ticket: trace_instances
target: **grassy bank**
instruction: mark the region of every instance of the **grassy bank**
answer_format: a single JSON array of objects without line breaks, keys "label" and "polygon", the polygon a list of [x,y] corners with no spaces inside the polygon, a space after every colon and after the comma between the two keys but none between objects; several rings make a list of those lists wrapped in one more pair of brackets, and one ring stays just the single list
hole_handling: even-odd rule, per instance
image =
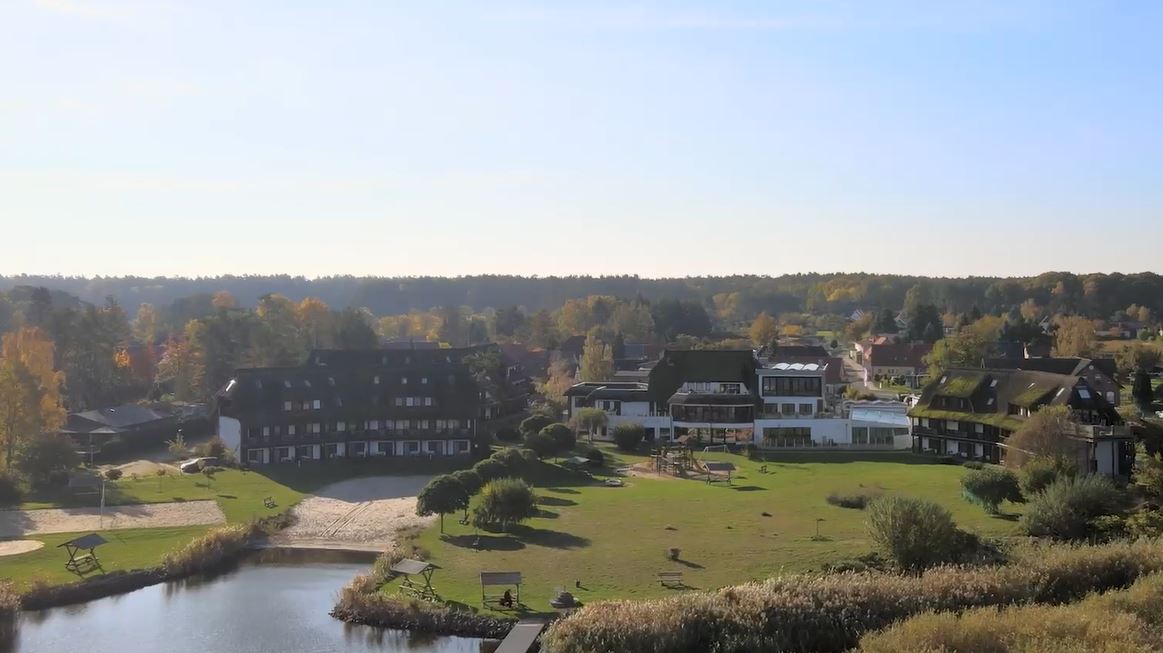
[{"label": "grassy bank", "polygon": [[662,600],[636,602],[618,601],[593,604],[552,625],[542,642],[555,653],[584,653],[608,650],[661,653],[699,650],[723,652],[805,651],[840,652],[856,646],[862,634],[881,629],[901,619],[927,612],[961,611],[968,608],[1036,603],[1056,604],[1077,600],[1092,592],[1125,587],[1142,576],[1163,571],[1163,542],[1148,541],[1091,547],[1033,547],[1019,551],[1010,565],[972,569],[944,568],[931,570],[920,576],[903,576],[875,573],[780,577],[711,592],[688,592]]},{"label": "grassy bank", "polygon": [[[786,454],[762,464],[732,454],[698,454],[702,457],[732,461],[738,468],[731,485],[673,478],[625,478],[625,487],[606,487],[560,469],[534,482],[541,501],[542,515],[504,533],[478,532],[447,517],[443,536],[434,525],[414,541],[439,567],[433,581],[443,600],[482,611],[478,573],[483,570],[511,570],[523,573],[522,599],[530,612],[549,612],[555,587],[566,587],[583,602],[619,598],[645,599],[669,596],[681,591],[660,586],[656,576],[660,571],[681,571],[688,589],[710,589],[786,573],[815,569],[863,554],[874,548],[867,537],[863,511],[828,505],[827,496],[867,491],[927,497],[949,508],[960,526],[986,536],[1006,536],[1016,532],[1015,514],[991,516],[962,498],[960,484],[964,469],[905,454]],[[645,460],[644,456],[621,456],[615,465]],[[679,561],[667,560],[667,548],[680,548]],[[397,582],[385,585],[383,593],[396,594]],[[769,473],[760,473],[759,465],[766,464]],[[1002,512],[1016,512],[1008,504]]]}]

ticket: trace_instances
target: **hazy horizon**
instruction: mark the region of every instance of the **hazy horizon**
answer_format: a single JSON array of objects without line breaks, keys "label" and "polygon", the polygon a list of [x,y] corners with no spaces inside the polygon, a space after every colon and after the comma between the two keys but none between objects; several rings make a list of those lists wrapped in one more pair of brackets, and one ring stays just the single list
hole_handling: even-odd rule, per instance
[{"label": "hazy horizon", "polygon": [[928,276],[1033,276],[1051,269],[1108,272],[1160,271],[1155,225],[1163,208],[1163,135],[1155,125],[1163,89],[1163,43],[1156,35],[1163,4],[1082,2],[952,3],[671,4],[453,4],[340,2],[323,5],[115,0],[19,0],[0,7],[0,70],[7,84],[0,102],[0,212],[12,244],[0,261],[0,274],[173,277],[285,274],[301,276],[637,275],[644,278],[793,274],[811,269]]}]

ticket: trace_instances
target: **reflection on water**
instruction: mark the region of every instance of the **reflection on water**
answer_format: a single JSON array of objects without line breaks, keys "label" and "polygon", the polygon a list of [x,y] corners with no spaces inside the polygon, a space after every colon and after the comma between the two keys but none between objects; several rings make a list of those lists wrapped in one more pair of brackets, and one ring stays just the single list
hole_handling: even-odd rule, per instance
[{"label": "reflection on water", "polygon": [[0,653],[61,653],[74,650],[83,653],[124,653],[128,651],[165,651],[169,653],[201,653],[227,651],[242,653],[408,651],[418,653],[490,653],[496,646],[495,642],[464,638],[440,637],[345,624],[327,615],[340,588],[355,575],[366,570],[370,560],[365,553],[271,551],[260,552],[229,572],[210,577],[173,582],[87,603],[22,614],[14,635],[8,642],[0,632]]}]

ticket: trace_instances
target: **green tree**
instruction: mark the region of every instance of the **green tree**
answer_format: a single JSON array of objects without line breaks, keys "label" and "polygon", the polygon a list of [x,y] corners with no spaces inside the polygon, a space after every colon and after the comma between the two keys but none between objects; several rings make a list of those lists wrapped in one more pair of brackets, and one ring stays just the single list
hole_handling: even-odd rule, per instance
[{"label": "green tree", "polygon": [[350,350],[357,349],[375,349],[379,344],[379,338],[372,325],[374,317],[365,309],[346,308],[335,317],[335,328],[334,343],[337,348]]},{"label": "green tree", "polygon": [[1065,406],[1047,406],[1031,414],[1020,428],[1006,439],[1006,464],[1012,467],[1020,467],[1033,458],[1045,458],[1057,469],[1077,469],[1081,443],[1068,436],[1075,432],[1076,426],[1071,417],[1070,409]]},{"label": "green tree", "polygon": [[147,345],[152,345],[156,344],[160,328],[160,322],[157,311],[153,305],[149,303],[141,303],[139,307],[133,323],[133,337],[138,342]]},{"label": "green tree", "polygon": [[921,304],[909,315],[908,326],[908,338],[915,341],[936,342],[943,333],[943,322],[941,314],[935,305],[928,304]]},{"label": "green tree", "polygon": [[465,508],[469,502],[469,495],[462,483],[449,475],[442,475],[434,478],[422,489],[417,498],[416,514],[420,516],[439,514],[440,522],[440,530],[443,534],[443,515]]},{"label": "green tree", "polygon": [[494,319],[494,331],[497,336],[508,337],[512,338],[527,330],[527,320],[525,315],[517,305],[505,307],[497,309]]},{"label": "green tree", "polygon": [[1079,316],[1072,316],[1059,319],[1054,336],[1054,355],[1062,357],[1084,357],[1089,356],[1095,351],[1096,343],[1095,329],[1092,320]]},{"label": "green tree", "polygon": [[572,450],[576,447],[576,437],[573,430],[563,423],[555,423],[544,426],[541,430],[540,433],[549,437],[556,443],[557,452],[568,452]]},{"label": "green tree", "polygon": [[1143,443],[1141,442],[1136,445],[1136,454],[1135,465],[1132,477],[1132,482],[1142,495],[1156,503],[1163,503],[1163,458],[1159,453],[1153,454],[1148,453]]},{"label": "green tree", "polygon": [[549,435],[543,432],[537,432],[529,435],[525,437],[525,447],[535,452],[538,458],[541,459],[555,455],[558,450],[556,441]]},{"label": "green tree", "polygon": [[487,482],[502,477],[508,473],[508,469],[504,463],[494,458],[489,458],[478,462],[473,466],[472,471],[476,472],[483,482]]},{"label": "green tree", "polygon": [[1127,505],[1127,495],[1107,477],[1096,475],[1060,478],[1045,489],[1029,498],[1021,522],[1027,534],[1036,537],[1050,537],[1069,540],[1082,539],[1090,534],[1094,520],[1104,516],[1121,514]]},{"label": "green tree", "polygon": [[608,422],[608,417],[605,412],[600,409],[594,408],[582,408],[575,412],[573,419],[577,431],[583,431],[587,433],[591,442],[595,433],[606,426]]},{"label": "green tree", "polygon": [[617,447],[621,450],[628,452],[636,451],[639,445],[642,441],[645,433],[644,428],[641,424],[631,423],[624,423],[616,426],[613,432],[613,438]]},{"label": "green tree", "polygon": [[43,487],[54,485],[59,481],[66,481],[68,472],[76,468],[81,463],[73,442],[66,437],[54,435],[44,435],[27,442],[19,453],[16,464],[19,471],[25,475],[34,486]]},{"label": "green tree", "polygon": [[440,323],[438,334],[440,341],[449,343],[453,347],[467,346],[469,338],[469,325],[467,317],[461,307],[449,304],[440,308],[438,312]]},{"label": "green tree", "polygon": [[519,424],[519,429],[523,437],[539,432],[554,421],[551,417],[541,414],[535,414],[526,418]]},{"label": "green tree", "polygon": [[877,315],[873,328],[877,334],[895,334],[899,332],[899,327],[896,322],[896,313],[889,308],[885,308]]},{"label": "green tree", "polygon": [[998,340],[1004,324],[1002,318],[994,316],[985,316],[961,329],[955,334],[937,341],[932,350],[924,359],[929,366],[929,375],[935,378],[944,370],[963,367],[980,368],[986,359],[996,355]]},{"label": "green tree", "polygon": [[1134,378],[1132,388],[1132,395],[1137,406],[1144,411],[1150,411],[1154,400],[1154,394],[1152,388],[1150,377],[1145,370],[1139,369],[1134,374]]},{"label": "green tree", "polygon": [[526,519],[536,516],[537,512],[536,500],[532,490],[523,480],[512,478],[503,478],[488,482],[482,487],[479,501],[473,511],[473,523],[479,527],[487,527],[498,526],[503,530]]}]

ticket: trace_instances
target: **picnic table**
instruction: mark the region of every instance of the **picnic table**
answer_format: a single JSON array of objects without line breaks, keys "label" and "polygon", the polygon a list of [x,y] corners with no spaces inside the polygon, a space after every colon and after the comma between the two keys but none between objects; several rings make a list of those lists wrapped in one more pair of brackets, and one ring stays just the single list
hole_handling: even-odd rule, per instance
[{"label": "picnic table", "polygon": [[94,551],[97,547],[108,542],[102,536],[96,533],[91,533],[86,535],[73,539],[58,545],[58,549],[64,547],[70,559],[64,564],[66,569],[75,573],[82,574],[100,568],[100,562]]},{"label": "picnic table", "polygon": [[439,600],[439,596],[431,583],[431,578],[435,570],[434,566],[428,562],[405,558],[398,562],[390,568],[390,571],[403,577],[401,584],[401,590],[418,598],[435,601]]}]

